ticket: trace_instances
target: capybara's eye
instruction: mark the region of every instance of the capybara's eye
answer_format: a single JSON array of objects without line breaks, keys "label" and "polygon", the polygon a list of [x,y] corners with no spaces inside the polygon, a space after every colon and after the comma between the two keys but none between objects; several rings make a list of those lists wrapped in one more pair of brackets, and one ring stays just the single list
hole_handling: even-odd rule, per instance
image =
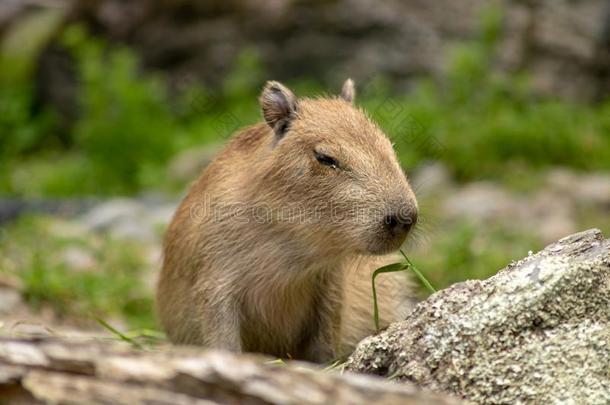
[{"label": "capybara's eye", "polygon": [[317,161],[323,165],[328,166],[334,169],[338,169],[339,165],[336,159],[332,157],[314,150],[314,152],[315,156],[317,160]]}]

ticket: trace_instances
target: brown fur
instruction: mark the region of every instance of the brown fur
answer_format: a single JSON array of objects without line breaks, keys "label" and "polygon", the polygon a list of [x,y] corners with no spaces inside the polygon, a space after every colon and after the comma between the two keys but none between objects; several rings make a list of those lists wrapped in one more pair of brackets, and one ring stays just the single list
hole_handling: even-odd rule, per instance
[{"label": "brown fur", "polygon": [[[161,323],[172,341],[240,351],[256,351],[282,357],[324,361],[349,353],[360,339],[374,332],[372,316],[371,275],[375,269],[398,258],[386,253],[400,246],[407,233],[391,236],[375,213],[396,211],[397,207],[414,215],[417,209],[416,200],[398,163],[389,140],[367,116],[348,102],[354,97],[353,83],[344,85],[343,98],[298,99],[280,83],[270,82],[260,97],[266,124],[257,124],[238,133],[195,182],[178,209],[166,233],[163,266],[158,285],[157,304]],[[377,279],[383,327],[403,316],[409,305],[409,286],[405,274],[386,274]],[[340,167],[329,167],[318,162],[314,150],[335,157]],[[357,218],[358,210],[369,209]]]}]

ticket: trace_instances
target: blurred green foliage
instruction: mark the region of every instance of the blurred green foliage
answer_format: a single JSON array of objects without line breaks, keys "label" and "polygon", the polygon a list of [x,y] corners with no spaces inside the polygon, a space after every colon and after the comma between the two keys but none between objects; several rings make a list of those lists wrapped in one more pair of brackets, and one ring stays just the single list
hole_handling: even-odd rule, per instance
[{"label": "blurred green foliage", "polygon": [[492,69],[498,33],[499,15],[497,9],[491,9],[483,18],[482,30],[477,40],[457,45],[450,56],[446,79],[441,83],[423,81],[413,93],[400,98],[387,98],[379,104],[375,97],[363,101],[394,140],[402,162],[407,167],[413,167],[424,159],[439,160],[445,163],[458,179],[502,178],[510,171],[530,174],[549,166],[562,165],[580,169],[610,169],[610,99],[599,105],[582,105],[537,97],[529,90],[527,74],[502,75]]},{"label": "blurred green foliage", "polygon": [[32,79],[35,59],[49,33],[58,22],[58,15],[53,12],[40,14],[34,14],[24,21],[13,31],[8,34],[0,45],[0,168],[4,171],[20,157],[45,143],[45,139],[52,131],[54,124],[53,116],[48,112],[44,112],[32,118],[32,112],[34,93]]},{"label": "blurred green foliage", "polygon": [[[145,286],[144,277],[151,272],[144,259],[145,251],[139,244],[86,232],[44,217],[24,217],[14,224],[0,229],[0,271],[13,275],[21,281],[25,300],[35,309],[48,304],[59,314],[92,320],[96,317],[121,317],[133,327],[155,327],[151,291]],[[36,248],[32,250],[32,241],[42,241]]]},{"label": "blurred green foliage", "polygon": [[151,75],[144,80],[138,80],[137,63],[133,55],[125,49],[117,49],[105,54],[103,45],[98,41],[86,37],[81,29],[73,27],[64,34],[64,43],[76,58],[80,75],[80,106],[82,113],[74,128],[75,146],[87,157],[89,181],[83,181],[84,192],[94,193],[98,190],[110,193],[125,193],[153,185],[163,164],[174,151],[171,140],[177,129],[166,100],[162,81]]},{"label": "blurred green foliage", "polygon": [[[64,139],[71,140],[67,146],[52,141],[60,129],[55,123],[52,111],[31,115],[32,93],[31,75],[0,75],[0,193],[24,196],[98,194],[129,194],[152,188],[167,189],[175,184],[166,175],[165,169],[170,158],[180,151],[193,146],[221,141],[237,129],[259,120],[257,95],[264,78],[256,53],[250,50],[244,51],[218,93],[188,82],[170,97],[161,76],[140,72],[135,55],[126,48],[112,47],[87,35],[81,27],[71,27],[62,35],[62,42],[77,61],[79,117]],[[411,168],[427,160],[441,160],[461,180],[484,178],[502,178],[515,173],[519,176],[548,166],[563,165],[585,170],[610,168],[610,101],[597,105],[582,105],[536,97],[530,92],[526,74],[501,75],[492,69],[501,14],[492,8],[482,19],[482,28],[478,39],[456,46],[449,58],[446,78],[439,82],[423,79],[410,94],[395,94],[381,78],[360,84],[359,104],[363,105],[388,133],[395,143],[399,156],[405,167]],[[5,46],[1,58],[5,72],[18,72],[28,55],[14,58]],[[300,95],[313,95],[320,87],[314,81],[291,83]]]}]

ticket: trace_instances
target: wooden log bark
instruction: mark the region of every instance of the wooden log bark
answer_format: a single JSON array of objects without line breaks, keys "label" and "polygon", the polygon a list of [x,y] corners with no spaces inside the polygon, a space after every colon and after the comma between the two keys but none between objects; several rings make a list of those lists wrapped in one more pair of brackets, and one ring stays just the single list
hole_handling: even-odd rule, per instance
[{"label": "wooden log bark", "polygon": [[269,358],[255,355],[241,355],[218,351],[203,351],[192,348],[175,348],[158,351],[137,350],[122,344],[92,340],[71,340],[63,338],[0,338],[0,404],[35,404],[42,403],[65,404],[205,404],[219,403],[260,404],[355,404],[365,403],[386,404],[457,404],[456,400],[423,391],[410,384],[398,384],[381,378],[322,370],[306,363],[272,364]]}]

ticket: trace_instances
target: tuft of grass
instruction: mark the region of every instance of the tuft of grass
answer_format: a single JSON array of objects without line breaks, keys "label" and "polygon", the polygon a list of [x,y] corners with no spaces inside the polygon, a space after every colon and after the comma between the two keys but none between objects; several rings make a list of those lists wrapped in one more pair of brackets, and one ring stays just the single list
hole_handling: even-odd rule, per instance
[{"label": "tuft of grass", "polygon": [[[29,216],[0,230],[0,272],[6,272],[20,279],[23,295],[28,304],[35,309],[50,305],[58,315],[86,322],[92,314],[100,318],[114,317],[124,320],[130,328],[141,328],[154,329],[155,325],[151,292],[145,282],[149,266],[144,259],[143,247],[137,243],[89,233],[79,229],[74,229],[59,221],[40,216]],[[76,264],[68,257],[76,252],[82,263]]]},{"label": "tuft of grass", "polygon": [[168,341],[166,336],[164,333],[154,330],[145,328],[126,331],[127,332],[122,332],[100,317],[94,316],[92,317],[105,329],[112,333],[117,339],[128,343],[135,348],[141,350],[151,350],[160,344]]},{"label": "tuft of grass", "polygon": [[133,338],[126,335],[118,330],[102,319],[98,317],[94,317],[99,324],[106,329],[118,337],[119,339],[128,343],[137,349],[144,350],[144,346],[137,341]]},{"label": "tuft of grass", "polygon": [[337,373],[342,374],[344,373],[347,362],[347,358],[341,358],[331,362],[323,368],[323,371],[328,372],[339,372]]}]

